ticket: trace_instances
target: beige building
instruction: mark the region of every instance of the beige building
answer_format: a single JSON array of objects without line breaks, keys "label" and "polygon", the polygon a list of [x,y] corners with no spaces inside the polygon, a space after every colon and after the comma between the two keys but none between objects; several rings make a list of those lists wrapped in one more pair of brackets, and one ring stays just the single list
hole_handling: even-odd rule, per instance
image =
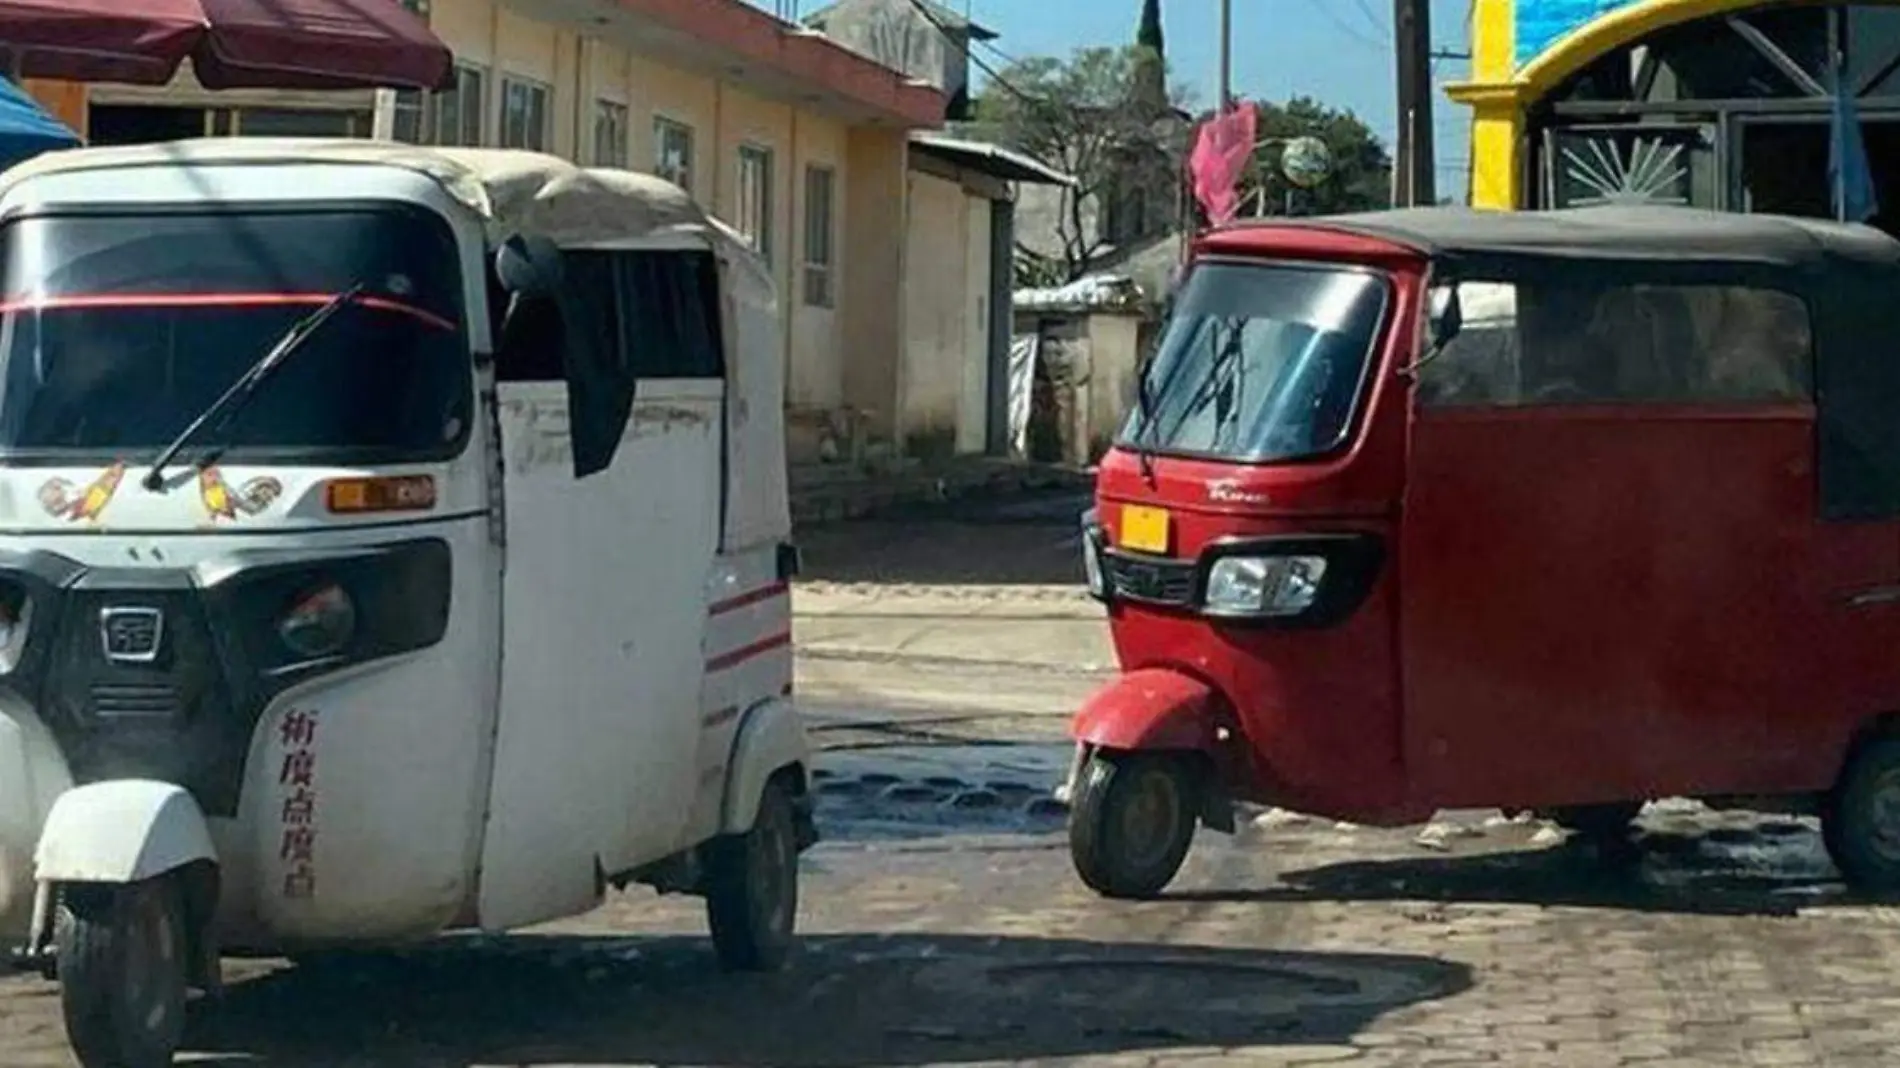
[{"label": "beige building", "polygon": [[[947,99],[942,93],[740,0],[408,0],[458,56],[456,87],[434,94],[208,92],[186,76],[166,87],[91,86],[84,92],[82,133],[95,143],[160,140],[205,134],[384,136],[431,143],[476,144],[544,150],[588,163],[652,171],[677,181],[754,240],[775,267],[787,329],[786,354],[794,449],[811,452],[827,437],[898,438],[901,355],[906,348],[904,291],[910,131],[941,126]],[[42,98],[57,94],[69,119],[74,108],[68,87],[34,86]]]}]

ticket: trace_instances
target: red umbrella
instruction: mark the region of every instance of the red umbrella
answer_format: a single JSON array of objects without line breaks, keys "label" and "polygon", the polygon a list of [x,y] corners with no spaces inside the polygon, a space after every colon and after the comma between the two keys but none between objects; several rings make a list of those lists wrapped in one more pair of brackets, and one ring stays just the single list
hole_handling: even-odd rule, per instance
[{"label": "red umbrella", "polygon": [[14,76],[156,85],[167,83],[188,57],[200,82],[208,88],[350,89],[379,87],[443,88],[452,75],[452,54],[420,17],[389,0],[0,0],[0,51]]}]

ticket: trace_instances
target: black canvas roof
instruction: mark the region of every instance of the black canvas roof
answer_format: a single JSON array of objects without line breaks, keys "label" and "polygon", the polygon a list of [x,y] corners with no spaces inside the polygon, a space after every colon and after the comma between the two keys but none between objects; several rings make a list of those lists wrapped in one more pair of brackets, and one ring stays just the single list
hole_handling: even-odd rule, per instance
[{"label": "black canvas roof", "polygon": [[1222,231],[1231,234],[1262,226],[1332,229],[1386,240],[1435,256],[1621,259],[1686,262],[1719,261],[1801,267],[1838,259],[1877,265],[1900,265],[1900,242],[1872,227],[1782,216],[1744,214],[1665,206],[1615,206],[1546,211],[1491,211],[1442,206],[1240,224]]}]

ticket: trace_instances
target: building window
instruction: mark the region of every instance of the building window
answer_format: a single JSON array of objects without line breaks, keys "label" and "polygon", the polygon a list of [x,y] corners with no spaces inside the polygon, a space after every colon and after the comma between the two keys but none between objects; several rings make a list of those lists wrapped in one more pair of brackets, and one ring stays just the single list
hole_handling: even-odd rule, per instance
[{"label": "building window", "polygon": [[805,304],[827,308],[834,307],[835,171],[828,167],[809,166],[805,173],[803,296]]},{"label": "building window", "polygon": [[773,257],[773,156],[770,150],[745,144],[738,149],[738,191],[736,227],[769,263]]},{"label": "building window", "polygon": [[403,91],[397,94],[394,133],[395,140],[418,144],[473,147],[484,144],[486,72],[480,68],[457,64],[454,88],[432,92]]},{"label": "building window", "polygon": [[692,192],[693,132],[691,127],[663,117],[656,117],[654,127],[655,155],[654,174],[688,191]]},{"label": "building window", "polygon": [[513,76],[505,76],[502,81],[502,105],[500,147],[538,151],[548,151],[551,88],[544,84]]},{"label": "building window", "polygon": [[374,116],[368,112],[348,110],[248,108],[236,111],[235,132],[243,136],[272,137],[307,137],[354,138],[369,136]]},{"label": "building window", "polygon": [[602,99],[597,101],[595,114],[593,162],[595,166],[623,169],[629,167],[629,111],[626,105],[610,100]]},{"label": "building window", "polygon": [[429,18],[430,10],[430,0],[400,0],[401,6],[413,13],[425,19]]}]

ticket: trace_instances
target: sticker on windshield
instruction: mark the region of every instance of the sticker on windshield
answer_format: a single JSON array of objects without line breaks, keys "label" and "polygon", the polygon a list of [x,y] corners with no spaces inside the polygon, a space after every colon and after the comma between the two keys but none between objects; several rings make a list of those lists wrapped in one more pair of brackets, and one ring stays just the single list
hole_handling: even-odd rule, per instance
[{"label": "sticker on windshield", "polygon": [[239,487],[233,487],[225,480],[217,466],[205,468],[200,474],[199,481],[201,499],[212,520],[235,520],[242,516],[254,516],[261,513],[282,495],[282,485],[277,479],[266,476],[251,479]]},{"label": "sticker on windshield", "polygon": [[121,461],[112,465],[81,490],[76,490],[73,483],[65,479],[55,477],[44,483],[38,492],[39,501],[48,515],[74,522],[96,521],[117,491],[126,469],[125,463]]}]

